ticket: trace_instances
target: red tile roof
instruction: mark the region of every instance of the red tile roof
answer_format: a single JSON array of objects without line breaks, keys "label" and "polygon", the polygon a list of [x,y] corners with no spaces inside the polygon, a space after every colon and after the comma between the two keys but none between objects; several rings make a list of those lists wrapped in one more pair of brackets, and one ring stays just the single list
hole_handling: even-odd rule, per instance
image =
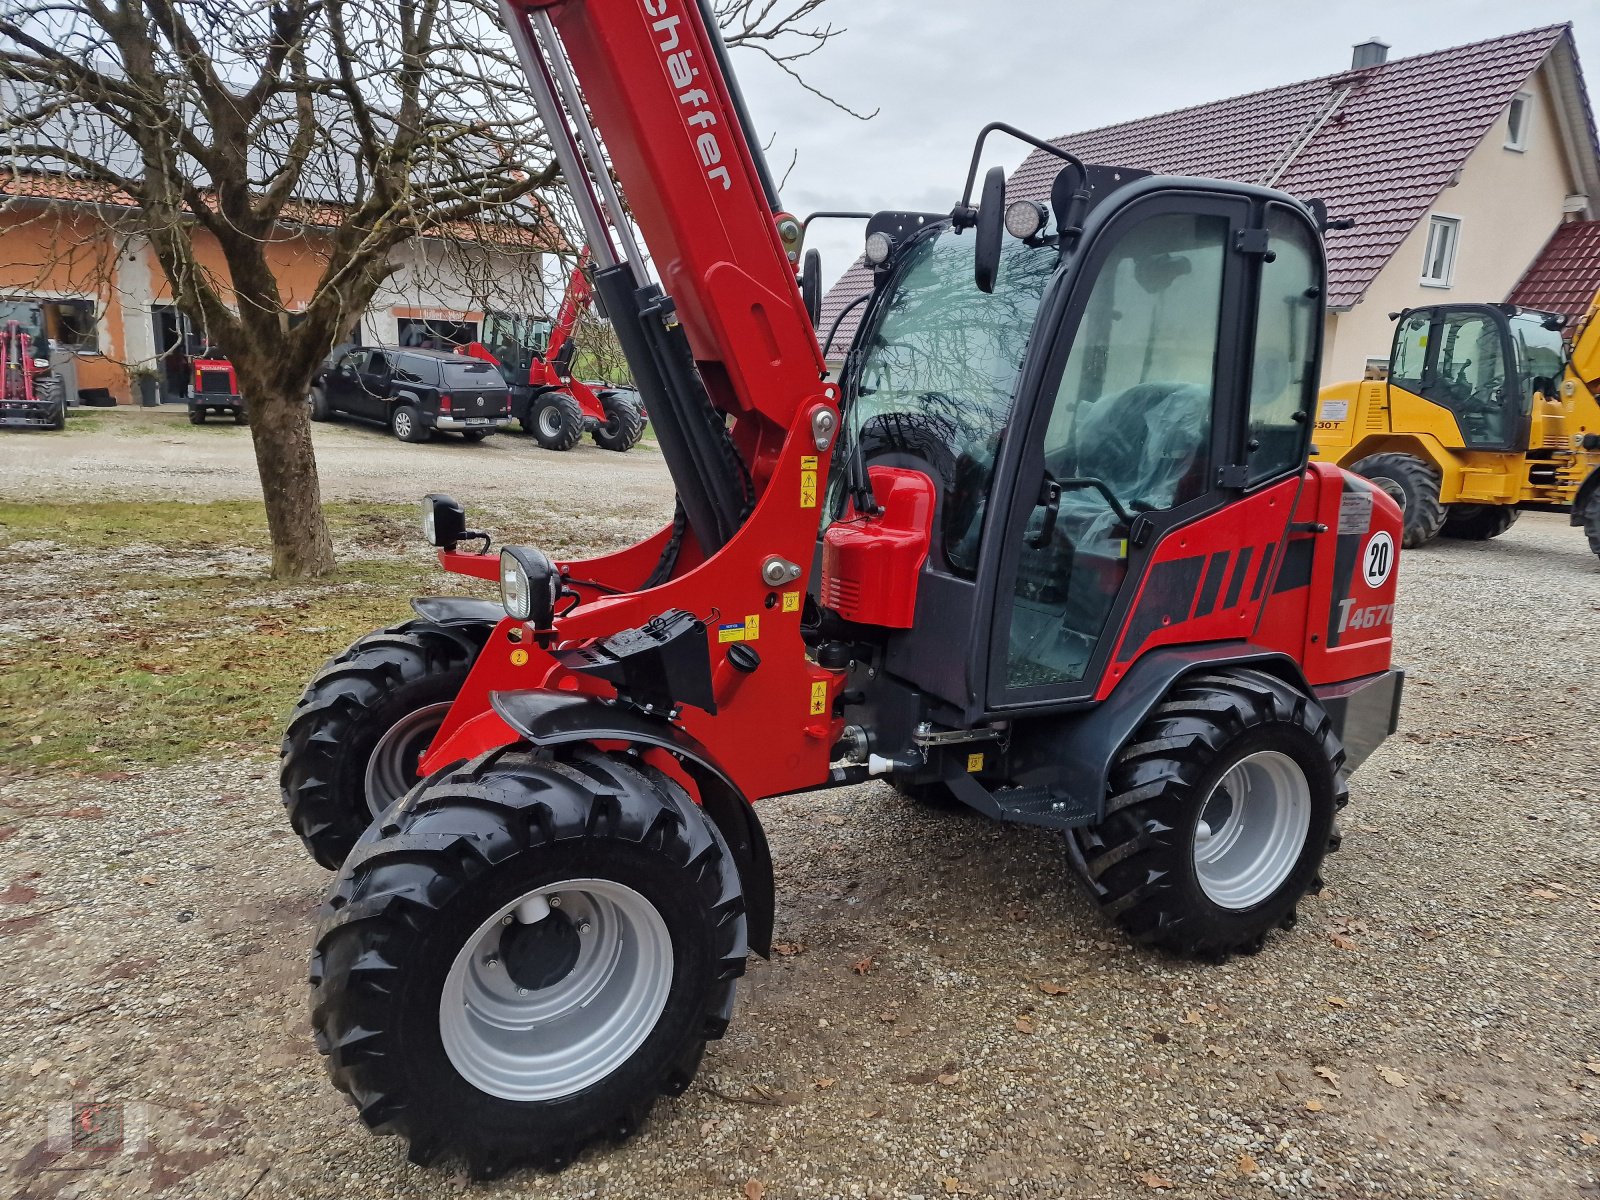
[{"label": "red tile roof", "polygon": [[[1329,233],[1330,306],[1353,306],[1530,77],[1556,48],[1564,44],[1577,75],[1570,25],[1561,24],[1411,57],[1053,139],[1088,162],[1179,174],[1266,183],[1303,198],[1325,199],[1331,216],[1356,220],[1354,229]],[[1035,150],[1009,179],[1008,197],[1045,198],[1060,161]],[[861,285],[852,270],[826,297],[824,327]],[[1586,96],[1583,102],[1589,155],[1600,157]],[[855,323],[853,313],[841,327],[838,341],[846,345]]]},{"label": "red tile roof", "polygon": [[1560,226],[1507,298],[1509,303],[1546,312],[1563,314],[1570,318],[1585,315],[1595,293],[1600,290],[1600,221],[1569,222]]}]

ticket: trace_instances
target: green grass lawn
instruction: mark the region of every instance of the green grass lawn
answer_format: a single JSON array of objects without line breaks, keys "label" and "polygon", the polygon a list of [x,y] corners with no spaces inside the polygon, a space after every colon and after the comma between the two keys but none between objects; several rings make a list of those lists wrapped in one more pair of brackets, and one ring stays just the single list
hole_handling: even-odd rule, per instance
[{"label": "green grass lawn", "polygon": [[274,751],[289,708],[319,665],[359,635],[409,617],[408,599],[419,594],[488,594],[492,585],[442,573],[421,539],[414,506],[344,503],[326,506],[341,563],[337,574],[312,584],[266,580],[267,527],[260,503],[131,502],[87,504],[0,504],[0,773],[100,773],[170,763],[205,753]]}]

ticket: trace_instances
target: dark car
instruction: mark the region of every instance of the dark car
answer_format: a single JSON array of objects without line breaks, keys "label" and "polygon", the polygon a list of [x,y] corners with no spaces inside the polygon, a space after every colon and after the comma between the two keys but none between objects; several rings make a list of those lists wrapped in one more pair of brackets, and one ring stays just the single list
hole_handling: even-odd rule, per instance
[{"label": "dark car", "polygon": [[403,441],[427,441],[435,430],[461,433],[466,440],[476,441],[508,425],[510,392],[496,366],[457,354],[429,350],[388,347],[355,347],[336,355],[313,382],[311,401],[313,420],[328,420],[339,414],[385,424]]}]

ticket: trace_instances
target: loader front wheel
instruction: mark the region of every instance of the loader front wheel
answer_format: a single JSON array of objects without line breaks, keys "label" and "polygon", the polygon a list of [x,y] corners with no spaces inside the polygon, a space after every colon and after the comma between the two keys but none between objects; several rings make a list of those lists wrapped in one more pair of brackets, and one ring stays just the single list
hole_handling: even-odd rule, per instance
[{"label": "loader front wheel", "polygon": [[1380,453],[1365,458],[1350,466],[1353,472],[1366,478],[1395,501],[1402,512],[1402,546],[1408,549],[1422,546],[1438,535],[1446,519],[1446,507],[1440,499],[1441,478],[1437,468],[1419,458],[1405,453]]},{"label": "loader front wheel", "polygon": [[475,660],[488,628],[452,627],[449,631],[425,621],[412,621],[364,636],[321,668],[297,704],[281,746],[280,793],[292,826],[319,865],[336,870],[370,822],[417,782],[417,762],[434,737]]},{"label": "loader front wheel", "polygon": [[1341,771],[1345,755],[1326,712],[1307,694],[1268,673],[1243,669],[1186,678],[1154,711],[1113,764],[1105,817],[1101,825],[1071,832],[1071,855],[1101,911],[1139,940],[1179,955],[1214,960],[1259,950],[1270,930],[1292,926],[1298,901],[1317,884],[1323,855],[1336,843],[1333,818],[1348,798]]},{"label": "loader front wheel", "polygon": [[540,446],[548,450],[567,451],[574,447],[582,437],[585,423],[582,410],[575,397],[559,391],[548,391],[531,401],[528,428]]},{"label": "loader front wheel", "polygon": [[600,393],[599,399],[606,416],[605,423],[596,426],[593,433],[594,440],[601,448],[619,452],[631,450],[642,437],[646,422],[643,409],[635,393],[625,390],[611,390]]},{"label": "loader front wheel", "polygon": [[746,923],[737,867],[716,828],[677,782],[636,758],[577,746],[558,758],[516,746],[439,776],[374,828],[345,863],[322,912],[310,972],[315,1036],[336,1085],[353,1099],[370,1129],[407,1138],[412,1161],[425,1165],[446,1154],[464,1159],[473,1178],[492,1178],[522,1164],[558,1171],[596,1140],[623,1141],[642,1125],[658,1094],[681,1095],[698,1068],[707,1040],[721,1036],[731,1016],[735,980],[745,969]]},{"label": "loader front wheel", "polygon": [[1600,557],[1600,490],[1596,490],[1589,499],[1584,521],[1584,527],[1589,547],[1594,554]]},{"label": "loader front wheel", "polygon": [[1520,516],[1520,510],[1509,505],[1454,504],[1447,506],[1447,514],[1440,532],[1443,537],[1466,540],[1489,540],[1506,532]]}]

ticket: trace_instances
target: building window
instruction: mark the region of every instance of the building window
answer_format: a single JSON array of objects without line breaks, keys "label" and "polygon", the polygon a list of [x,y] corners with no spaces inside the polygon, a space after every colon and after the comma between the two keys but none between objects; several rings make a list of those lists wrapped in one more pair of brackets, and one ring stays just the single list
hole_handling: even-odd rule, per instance
[{"label": "building window", "polygon": [[1528,92],[1519,92],[1511,101],[1508,111],[1506,148],[1520,152],[1526,149],[1528,127],[1531,123],[1532,113],[1532,94]]},{"label": "building window", "polygon": [[85,352],[97,353],[99,349],[97,327],[97,319],[93,302],[85,300],[47,301],[44,306],[47,314],[48,327],[52,330],[52,338],[59,346]]},{"label": "building window", "polygon": [[1459,218],[1434,215],[1430,218],[1430,222],[1421,282],[1424,286],[1449,287],[1452,283],[1461,223]]}]

